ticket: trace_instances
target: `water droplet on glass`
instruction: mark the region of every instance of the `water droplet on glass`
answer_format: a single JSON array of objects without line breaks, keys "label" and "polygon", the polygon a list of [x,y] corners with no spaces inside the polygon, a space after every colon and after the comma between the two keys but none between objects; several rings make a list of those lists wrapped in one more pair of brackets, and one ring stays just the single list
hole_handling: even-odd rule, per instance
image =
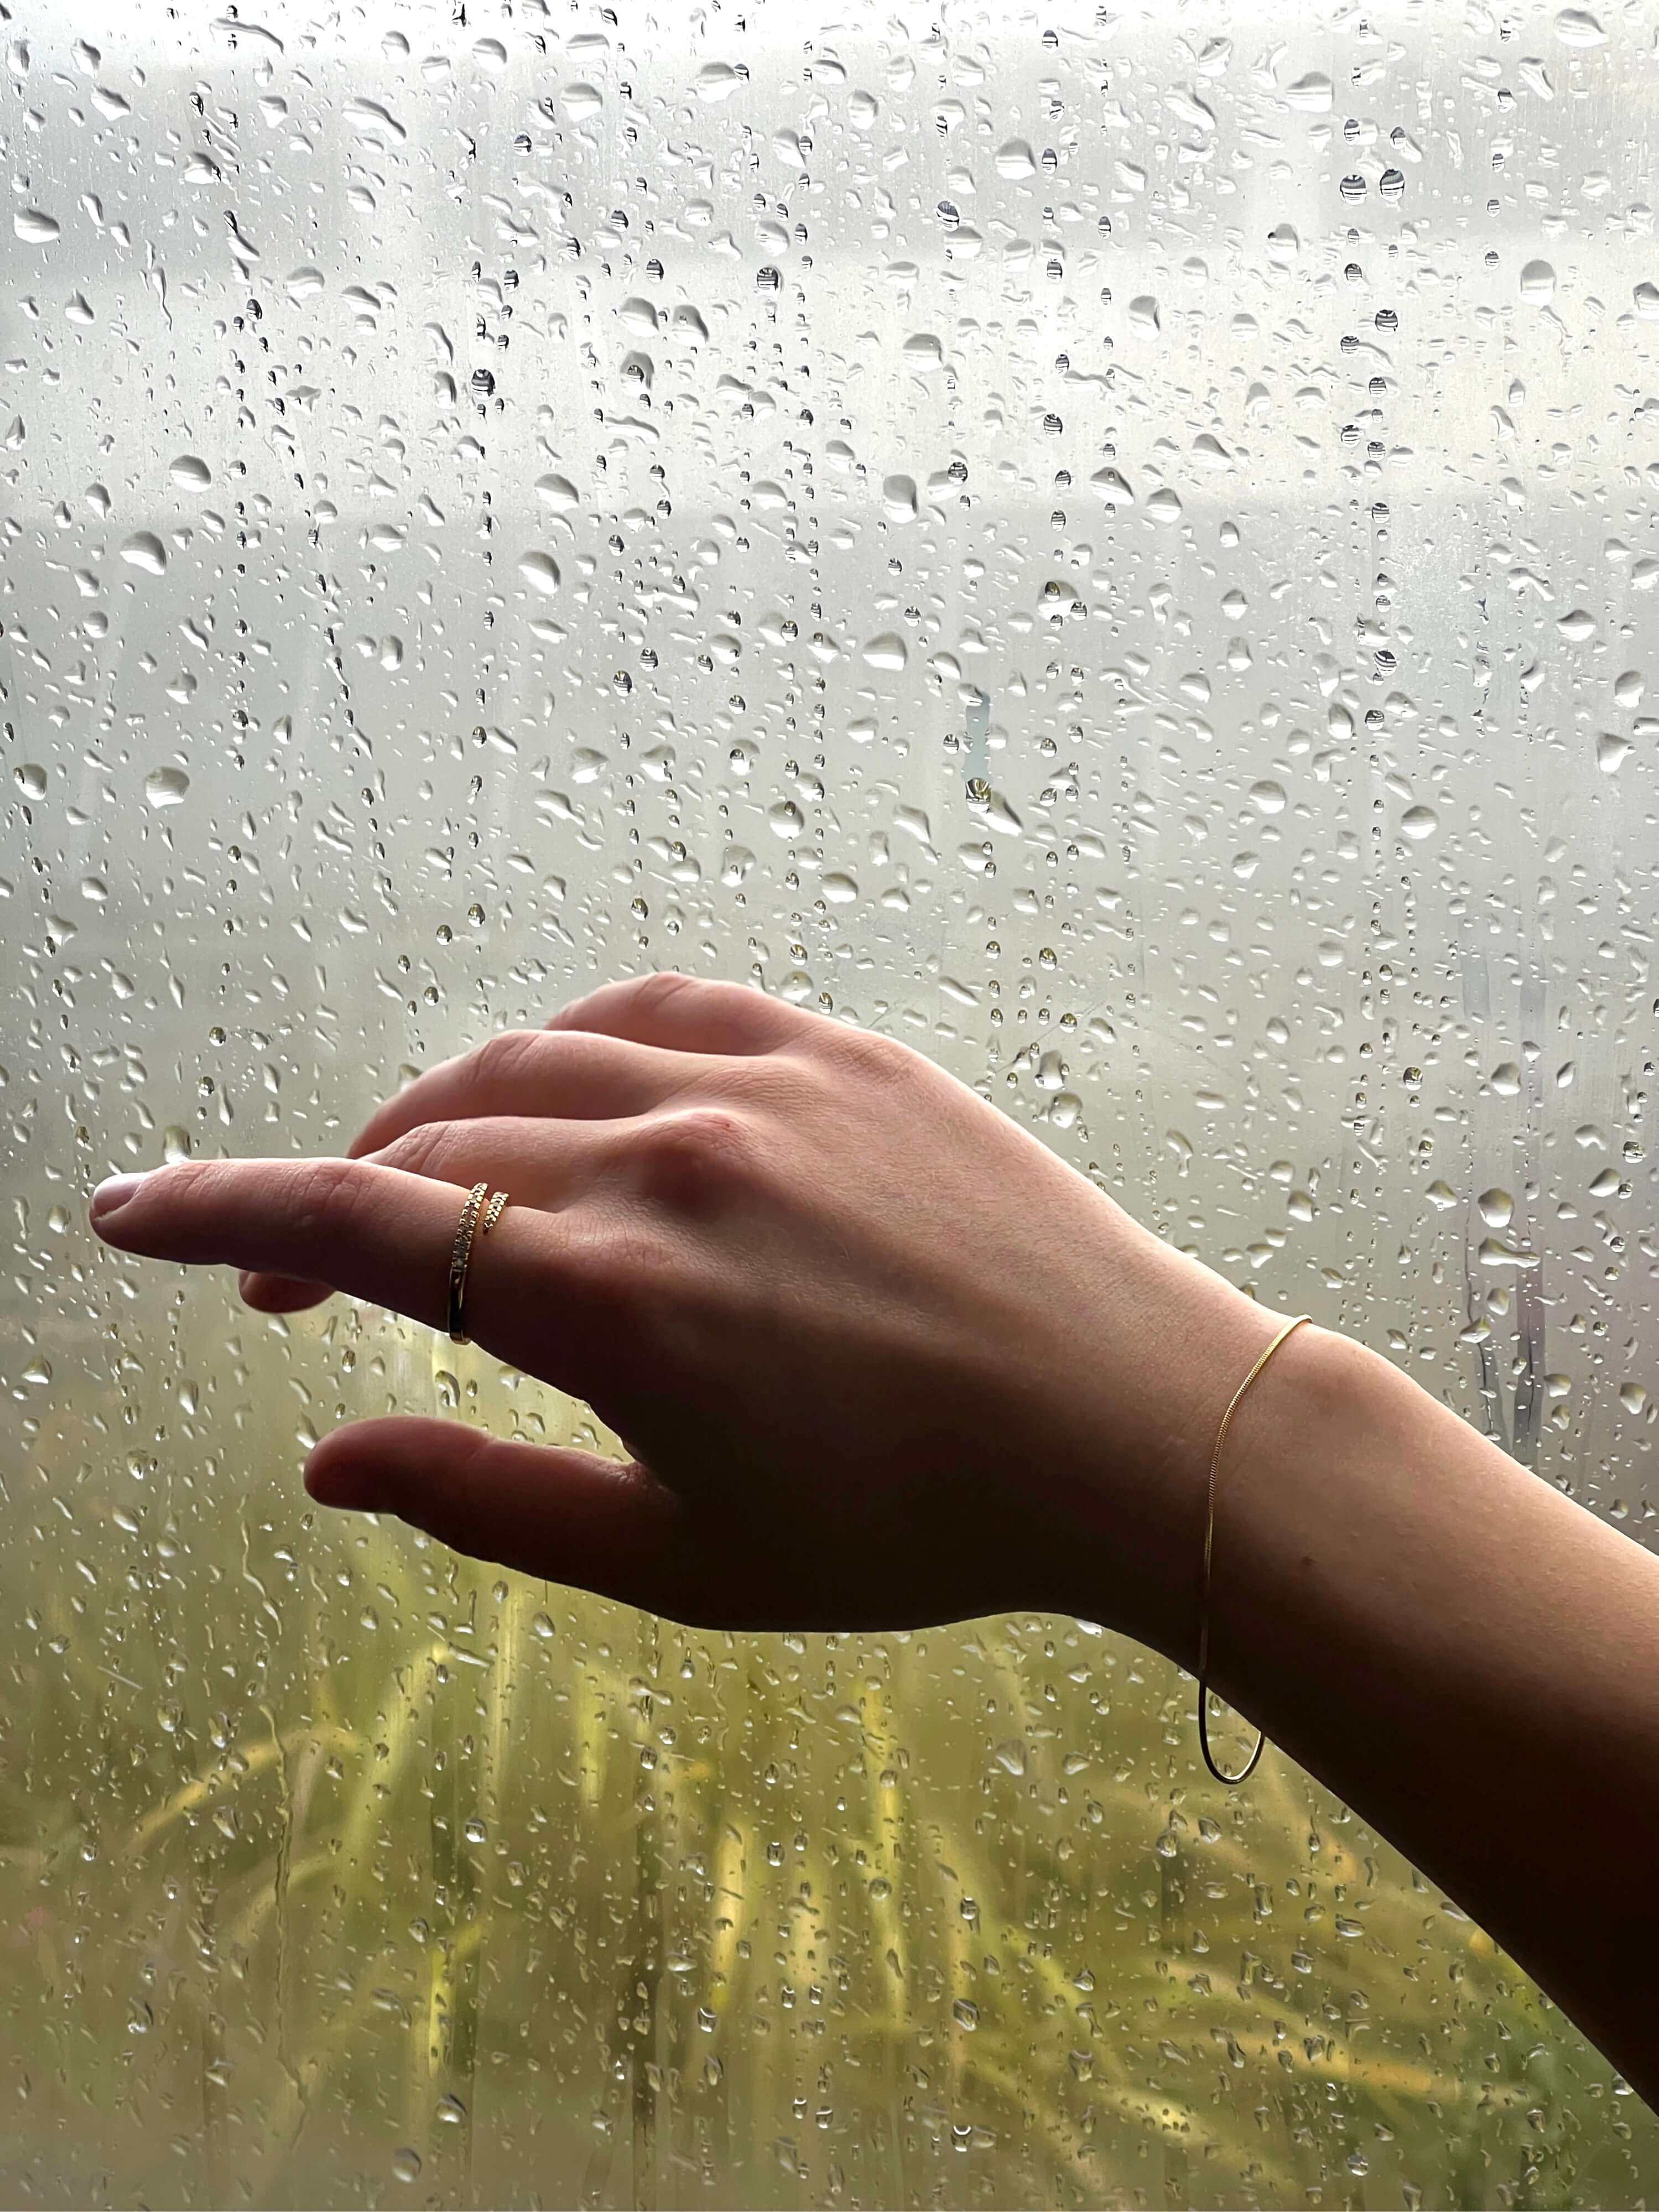
[{"label": "water droplet on glass", "polygon": [[884,479],[882,491],[885,510],[891,520],[904,522],[915,520],[918,511],[918,495],[916,483],[911,477],[900,474],[890,476]]},{"label": "water droplet on glass", "polygon": [[173,482],[184,488],[195,489],[207,486],[212,480],[212,472],[207,463],[195,455],[187,453],[176,457],[170,465],[170,473]]},{"label": "water droplet on glass", "polygon": [[374,139],[384,145],[401,143],[406,141],[407,131],[387,109],[374,100],[359,96],[347,100],[342,111],[343,119],[358,133]]},{"label": "water droplet on glass", "polygon": [[1593,46],[1604,42],[1607,35],[1601,24],[1595,15],[1584,9],[1569,8],[1559,12],[1554,20],[1554,27],[1558,37],[1564,45],[1578,47]]},{"label": "water droplet on glass", "polygon": [[15,234],[23,241],[34,244],[48,244],[59,237],[61,226],[55,217],[39,209],[19,210],[14,216]]},{"label": "water droplet on glass", "polygon": [[861,658],[872,668],[891,672],[902,671],[907,665],[908,655],[905,641],[897,634],[888,632],[872,638],[863,647]]},{"label": "water droplet on glass", "polygon": [[1548,302],[1553,297],[1556,283],[1556,272],[1552,264],[1541,259],[1532,259],[1524,264],[1520,276],[1520,291],[1522,298],[1540,304]]},{"label": "water droplet on glass", "polygon": [[1134,505],[1135,495],[1129,482],[1117,468],[1107,465],[1092,473],[1090,478],[1091,487],[1111,507]]},{"label": "water droplet on glass", "polygon": [[531,589],[544,596],[551,596],[558,591],[561,580],[559,568],[551,556],[543,551],[533,551],[522,556],[518,563],[519,572]]},{"label": "water droplet on glass", "polygon": [[1294,227],[1288,223],[1281,223],[1270,229],[1267,236],[1267,249],[1269,260],[1277,267],[1288,267],[1298,253],[1300,243],[1299,235]]},{"label": "water droplet on glass", "polygon": [[1333,106],[1334,88],[1330,76],[1316,71],[1310,71],[1296,79],[1283,93],[1285,106],[1301,112],[1320,113],[1329,112]]},{"label": "water droplet on glass", "polygon": [[120,557],[131,566],[150,574],[159,576],[165,572],[167,563],[167,551],[159,538],[151,532],[139,531],[126,539],[120,547]]},{"label": "water droplet on glass", "polygon": [[189,790],[190,780],[185,771],[175,767],[163,767],[152,771],[146,778],[144,787],[145,798],[150,807],[157,810],[180,804]]},{"label": "water droplet on glass", "polygon": [[1439,815],[1434,808],[1425,804],[1417,804],[1407,809],[1401,817],[1401,828],[1404,835],[1412,840],[1420,842],[1431,836],[1439,826]]},{"label": "water droplet on glass", "polygon": [[1482,1218],[1487,1226],[1497,1231],[1508,1227],[1513,1214],[1513,1200],[1511,1194],[1500,1187],[1494,1187],[1480,1193],[1476,1202]]}]

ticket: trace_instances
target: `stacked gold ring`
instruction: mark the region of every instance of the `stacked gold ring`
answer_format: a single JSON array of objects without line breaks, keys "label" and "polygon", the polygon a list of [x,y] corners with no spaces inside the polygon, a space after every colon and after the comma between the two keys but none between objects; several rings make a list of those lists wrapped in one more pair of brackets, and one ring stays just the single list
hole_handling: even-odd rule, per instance
[{"label": "stacked gold ring", "polygon": [[465,1199],[452,1248],[448,1277],[448,1333],[452,1342],[465,1344],[470,1341],[464,1330],[463,1312],[466,1274],[474,1242],[488,1235],[508,1202],[508,1194],[501,1189],[489,1195],[487,1207],[484,1204],[489,1186],[483,1181],[472,1186]]}]

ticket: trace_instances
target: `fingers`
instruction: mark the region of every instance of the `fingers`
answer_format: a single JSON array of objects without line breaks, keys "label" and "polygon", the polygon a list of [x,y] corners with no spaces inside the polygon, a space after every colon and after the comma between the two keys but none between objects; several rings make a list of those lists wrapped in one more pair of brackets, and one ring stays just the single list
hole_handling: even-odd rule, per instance
[{"label": "fingers", "polygon": [[556,1124],[517,1117],[489,1117],[422,1124],[370,1154],[368,1162],[468,1188],[479,1179],[508,1191],[513,1202],[552,1211],[584,1192],[615,1150],[617,1123],[600,1121]]},{"label": "fingers", "polygon": [[[714,1075],[719,1056],[753,1057],[808,1036],[818,1018],[738,985],[659,972],[601,988],[566,1008],[543,1030],[507,1031],[424,1073],[373,1113],[349,1146],[349,1159],[372,1161],[465,1187],[483,1176],[523,1203],[546,1207],[561,1203],[545,1124],[559,1121],[557,1176],[568,1176],[582,1148],[570,1124],[623,1121],[666,1106]],[[289,1313],[314,1304],[345,1283],[260,1267],[243,1273],[240,1294],[258,1310]]]},{"label": "fingers", "polygon": [[[564,1009],[542,1030],[505,1031],[422,1073],[374,1112],[350,1144],[349,1154],[468,1185],[483,1176],[527,1204],[552,1205],[533,1137],[509,1147],[496,1130],[475,1141],[456,1133],[466,1122],[617,1121],[659,1109],[710,1078],[716,1056],[749,1057],[778,1048],[809,1032],[817,1018],[740,986],[659,972],[602,988]],[[318,1304],[332,1286],[323,1281],[250,1270],[241,1279],[242,1297],[259,1310],[287,1313]],[[568,1158],[573,1132],[560,1132],[561,1148]]]},{"label": "fingers", "polygon": [[567,1120],[614,1119],[639,1115],[667,1103],[708,1071],[682,1054],[616,1036],[532,1030],[502,1032],[422,1073],[373,1113],[349,1148],[353,1158],[379,1151],[421,1124],[484,1116],[520,1116]]},{"label": "fingers", "polygon": [[592,1031],[683,1053],[743,1055],[762,1054],[802,1042],[820,1018],[755,989],[732,983],[660,971],[604,986],[562,1009],[546,1025],[553,1033]]},{"label": "fingers", "polygon": [[582,1451],[494,1438],[452,1421],[392,1416],[356,1422],[331,1433],[312,1450],[304,1475],[308,1493],[321,1504],[394,1514],[460,1552],[671,1615],[691,1596],[687,1553],[682,1540],[685,1509],[672,1493],[638,1462],[619,1463]]},{"label": "fingers", "polygon": [[[501,1117],[424,1124],[398,1137],[371,1156],[369,1164],[417,1174],[465,1191],[479,1180],[507,1191],[514,1204],[552,1211],[568,1204],[590,1186],[594,1176],[614,1152],[614,1124],[594,1122],[561,1124],[556,1132],[536,1120]],[[329,1282],[247,1272],[240,1278],[240,1294],[256,1310],[289,1313],[313,1306],[331,1294]]]},{"label": "fingers", "polygon": [[[369,1162],[325,1158],[185,1162],[142,1176],[115,1177],[93,1196],[92,1224],[101,1238],[122,1250],[188,1263],[218,1263],[329,1285],[439,1328],[447,1325],[448,1258],[466,1193],[454,1185]],[[575,1341],[582,1304],[571,1284],[568,1244],[555,1218],[531,1207],[509,1206],[485,1239],[475,1242],[466,1279],[467,1333],[514,1365],[544,1358],[550,1337]]]}]

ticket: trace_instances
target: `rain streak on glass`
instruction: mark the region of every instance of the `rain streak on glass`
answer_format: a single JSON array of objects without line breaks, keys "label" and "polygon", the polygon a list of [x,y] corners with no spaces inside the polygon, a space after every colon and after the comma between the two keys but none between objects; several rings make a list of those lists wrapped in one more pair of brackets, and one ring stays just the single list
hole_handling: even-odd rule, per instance
[{"label": "rain streak on glass", "polygon": [[112,1169],[233,1152],[332,1150],[409,1072],[614,975],[659,965],[744,979],[931,1052],[1162,1233],[1273,1304],[1360,1335],[1587,1504],[1650,1536],[1659,1340],[1653,1312],[1654,620],[1659,264],[1646,138],[1608,125],[1648,100],[1659,10],[1084,7],[694,8],[688,0],[368,0],[359,8],[13,0],[0,28],[10,216],[0,419],[0,891],[9,984],[0,1027],[8,1220],[0,1986],[6,2201],[298,2203],[1627,2203],[1659,2191],[1659,2128],[1477,1927],[1275,1750],[1239,1793],[1208,1783],[1176,1671],[1082,1622],[1024,1616],[894,1637],[697,1636],[454,1557],[400,1525],[310,1511],[299,1461],[341,1418],[399,1408],[608,1444],[585,1407],[349,1300],[277,1322],[240,1309],[224,1277],[127,1264],[94,1246],[84,1196]]}]

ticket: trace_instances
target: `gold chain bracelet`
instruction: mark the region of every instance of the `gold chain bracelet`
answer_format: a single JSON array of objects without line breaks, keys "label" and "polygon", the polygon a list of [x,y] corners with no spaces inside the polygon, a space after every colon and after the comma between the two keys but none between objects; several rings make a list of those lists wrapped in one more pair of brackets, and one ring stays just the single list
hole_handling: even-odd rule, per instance
[{"label": "gold chain bracelet", "polygon": [[1213,1510],[1217,1469],[1234,1412],[1261,1371],[1288,1336],[1311,1316],[1302,1315],[1287,1322],[1264,1349],[1233,1395],[1223,1416],[1209,1468],[1200,1616],[1198,1716],[1200,1744],[1208,1769],[1216,1779],[1232,1785],[1243,1782],[1253,1771],[1260,1757],[1266,1738],[1259,1729],[1255,1747],[1244,1767],[1237,1774],[1226,1774],[1217,1765],[1208,1742],[1206,1713],[1210,1581],[1213,1533]]}]

